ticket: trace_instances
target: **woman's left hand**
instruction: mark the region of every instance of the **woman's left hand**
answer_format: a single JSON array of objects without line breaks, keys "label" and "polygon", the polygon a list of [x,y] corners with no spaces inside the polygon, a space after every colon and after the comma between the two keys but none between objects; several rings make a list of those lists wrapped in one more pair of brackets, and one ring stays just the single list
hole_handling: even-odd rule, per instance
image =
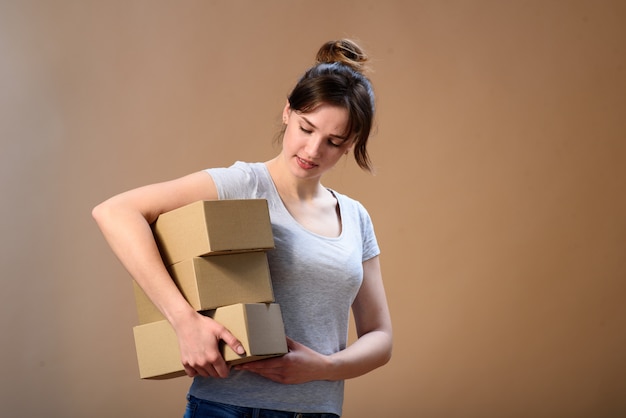
[{"label": "woman's left hand", "polygon": [[284,384],[298,384],[316,380],[323,380],[324,372],[329,363],[329,358],[287,337],[288,353],[280,357],[276,357],[242,364],[233,367],[237,370],[244,370],[252,372],[276,382]]}]

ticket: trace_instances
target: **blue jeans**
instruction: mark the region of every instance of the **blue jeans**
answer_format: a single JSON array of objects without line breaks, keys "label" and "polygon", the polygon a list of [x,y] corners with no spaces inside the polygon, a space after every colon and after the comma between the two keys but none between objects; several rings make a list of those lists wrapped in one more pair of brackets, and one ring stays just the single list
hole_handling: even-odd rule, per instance
[{"label": "blue jeans", "polygon": [[199,399],[189,395],[185,413],[183,418],[338,418],[339,416],[335,414],[325,413],[301,413],[263,409],[233,406]]}]

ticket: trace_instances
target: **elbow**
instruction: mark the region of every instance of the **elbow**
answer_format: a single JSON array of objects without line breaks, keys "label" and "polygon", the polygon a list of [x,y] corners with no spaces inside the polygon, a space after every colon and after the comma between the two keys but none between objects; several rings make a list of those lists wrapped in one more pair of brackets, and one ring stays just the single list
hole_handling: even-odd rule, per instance
[{"label": "elbow", "polygon": [[92,209],[91,213],[92,217],[95,221],[101,230],[107,226],[111,221],[110,221],[115,215],[115,210],[111,201],[107,200],[99,204]]},{"label": "elbow", "polygon": [[101,224],[106,221],[107,216],[108,211],[109,213],[107,202],[103,202],[94,207],[91,212],[92,217],[96,222],[99,225],[103,225]]},{"label": "elbow", "polygon": [[386,364],[390,361],[392,357],[393,347],[393,334],[390,326],[383,332],[384,338],[384,343],[382,344],[381,357],[381,366]]},{"label": "elbow", "polygon": [[377,352],[376,368],[381,367],[389,363],[392,357],[393,345],[393,340],[391,332],[381,332],[380,337]]},{"label": "elbow", "polygon": [[383,353],[381,360],[381,366],[385,365],[390,361],[392,357],[393,347],[393,342],[391,334],[390,336],[389,334],[388,341],[386,348]]},{"label": "elbow", "polygon": [[103,210],[102,207],[103,204],[99,204],[92,209],[91,214],[92,218],[97,222],[101,219]]}]

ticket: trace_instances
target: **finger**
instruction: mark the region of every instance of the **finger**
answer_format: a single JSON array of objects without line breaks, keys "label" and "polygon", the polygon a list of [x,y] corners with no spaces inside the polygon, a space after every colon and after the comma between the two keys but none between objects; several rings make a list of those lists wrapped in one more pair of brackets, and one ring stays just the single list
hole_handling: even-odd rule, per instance
[{"label": "finger", "polygon": [[296,348],[298,344],[297,342],[288,337],[286,337],[287,343],[287,347],[289,351],[290,351]]},{"label": "finger", "polygon": [[185,373],[190,377],[200,376],[205,377],[217,377],[217,373],[210,365],[205,367],[186,365],[184,364]]},{"label": "finger", "polygon": [[239,355],[245,355],[245,349],[239,340],[235,336],[225,329],[220,335],[220,339],[224,341],[233,351]]},{"label": "finger", "polygon": [[197,370],[199,374],[205,377],[209,377],[220,378],[227,377],[229,373],[229,368],[226,363],[223,357],[219,351],[213,351],[211,352],[206,352],[205,355],[208,356],[204,358],[201,363],[195,365],[195,369]]},{"label": "finger", "polygon": [[197,372],[197,371],[192,367],[188,365],[184,364],[183,365],[184,369],[187,376],[192,377],[192,378],[199,374]]},{"label": "finger", "polygon": [[198,375],[204,377],[225,377],[228,373],[225,363],[221,355],[217,354],[217,356],[211,355],[207,352],[205,358],[204,356],[198,357],[195,360],[183,361],[183,366],[187,375],[191,377],[194,377]]},{"label": "finger", "polygon": [[228,375],[228,366],[223,368],[219,365],[207,364],[203,366],[198,365],[191,367],[193,366],[185,366],[186,370],[189,368],[197,375],[204,377],[210,377],[214,378],[227,377]]},{"label": "finger", "polygon": [[230,369],[222,357],[219,358],[219,359],[214,362],[212,366],[213,366],[214,374],[212,377],[216,377],[223,378],[228,377]]}]

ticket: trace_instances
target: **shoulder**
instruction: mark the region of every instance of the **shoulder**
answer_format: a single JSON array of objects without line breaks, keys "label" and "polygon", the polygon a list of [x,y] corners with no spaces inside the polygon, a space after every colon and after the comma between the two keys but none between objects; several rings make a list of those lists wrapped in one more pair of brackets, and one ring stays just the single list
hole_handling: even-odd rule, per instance
[{"label": "shoulder", "polygon": [[351,208],[355,210],[368,212],[365,207],[360,201],[339,192],[333,189],[329,189],[337,199],[340,205],[343,204],[347,208]]},{"label": "shoulder", "polygon": [[347,230],[359,231],[358,235],[362,243],[363,257],[363,261],[367,260],[379,254],[380,250],[377,240],[373,222],[366,208],[361,202],[342,194],[333,191],[337,197],[341,210],[342,219]]},{"label": "shoulder", "polygon": [[338,192],[334,190],[331,190],[336,197],[340,206],[342,209],[342,213],[358,219],[362,222],[370,223],[370,216],[366,208],[360,201]]},{"label": "shoulder", "polygon": [[266,175],[266,171],[264,163],[256,162],[246,162],[238,161],[227,167],[211,168],[204,170],[214,177],[225,178],[233,178],[241,180],[245,179],[262,178]]},{"label": "shoulder", "polygon": [[260,163],[254,163],[239,161],[235,161],[231,166],[227,167],[221,167],[209,168],[205,170],[207,172],[212,175],[233,175],[250,174],[254,172],[255,166]]},{"label": "shoulder", "polygon": [[256,190],[258,183],[263,180],[264,167],[263,163],[254,163],[238,161],[228,167],[212,168],[204,170],[211,175],[216,185],[220,199],[247,198]]}]

